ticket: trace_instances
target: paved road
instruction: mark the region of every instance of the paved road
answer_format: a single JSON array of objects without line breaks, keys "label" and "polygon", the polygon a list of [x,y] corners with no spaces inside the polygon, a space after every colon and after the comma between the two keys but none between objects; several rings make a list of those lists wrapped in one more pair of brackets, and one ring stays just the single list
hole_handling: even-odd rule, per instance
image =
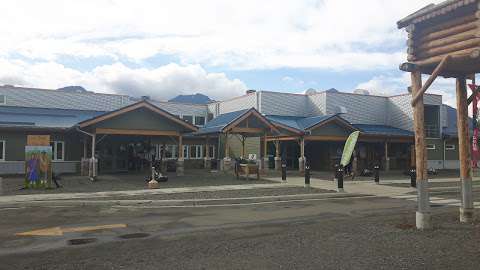
[{"label": "paved road", "polygon": [[[200,205],[195,207],[167,207],[155,204],[102,205],[71,206],[53,202],[39,207],[2,208],[0,214],[0,269],[453,269],[477,269],[480,262],[478,247],[480,236],[477,225],[460,225],[457,221],[458,208],[449,206],[434,208],[436,229],[428,232],[420,232],[413,229],[415,202],[408,199],[398,199],[367,196],[355,196],[338,198],[314,198],[284,202],[253,201],[231,206],[225,203],[215,206]],[[57,226],[67,231],[63,235],[45,236],[15,236],[16,233]],[[75,232],[75,228],[106,224],[124,224],[128,227],[93,231]],[[92,244],[72,245],[71,239],[92,239]],[[440,196],[455,196],[449,193]]]}]

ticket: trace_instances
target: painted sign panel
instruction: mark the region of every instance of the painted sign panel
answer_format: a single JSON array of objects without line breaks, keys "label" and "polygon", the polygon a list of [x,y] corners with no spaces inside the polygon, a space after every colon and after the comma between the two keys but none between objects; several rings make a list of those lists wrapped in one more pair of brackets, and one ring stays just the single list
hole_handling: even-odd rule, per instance
[{"label": "painted sign panel", "polygon": [[50,188],[52,183],[52,146],[25,146],[25,188]]},{"label": "painted sign panel", "polygon": [[27,138],[27,145],[32,146],[49,146],[50,144],[50,135],[28,135]]},{"label": "painted sign panel", "polygon": [[356,144],[358,137],[360,133],[359,131],[354,131],[356,132],[351,133],[347,139],[347,140],[344,147],[340,165],[345,166],[349,164],[350,160]]}]

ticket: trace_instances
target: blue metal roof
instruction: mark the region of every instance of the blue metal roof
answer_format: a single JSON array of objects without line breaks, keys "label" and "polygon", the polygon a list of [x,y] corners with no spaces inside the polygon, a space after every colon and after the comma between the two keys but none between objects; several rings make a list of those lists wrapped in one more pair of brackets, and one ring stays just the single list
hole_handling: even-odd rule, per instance
[{"label": "blue metal roof", "polygon": [[226,126],[240,117],[250,110],[245,109],[247,110],[243,110],[231,112],[223,114],[222,114],[208,122],[207,123],[204,127],[200,128],[200,130],[195,134],[202,134],[217,133],[222,131]]},{"label": "blue metal roof", "polygon": [[[443,135],[447,137],[458,137],[457,116],[457,110],[454,108],[447,105],[442,105],[446,107],[445,108],[447,121],[447,126],[443,128]],[[473,128],[473,119],[469,117],[468,122],[469,130],[471,131]],[[472,133],[470,132],[470,137]]]},{"label": "blue metal roof", "polygon": [[104,113],[105,112],[77,110],[63,109],[58,109],[36,108],[0,106],[0,127],[20,127],[43,128],[69,128],[80,122],[94,117]]},{"label": "blue metal roof", "polygon": [[300,131],[304,131],[314,126],[330,119],[333,117],[340,116],[336,115],[328,115],[309,117],[284,116],[280,116],[272,115],[267,116],[267,119],[273,122],[290,127],[296,129]]},{"label": "blue metal roof", "polygon": [[354,124],[353,126],[358,129],[363,133],[369,135],[375,135],[396,136],[414,136],[414,133],[410,131],[393,127],[385,125],[380,125],[358,124]]}]

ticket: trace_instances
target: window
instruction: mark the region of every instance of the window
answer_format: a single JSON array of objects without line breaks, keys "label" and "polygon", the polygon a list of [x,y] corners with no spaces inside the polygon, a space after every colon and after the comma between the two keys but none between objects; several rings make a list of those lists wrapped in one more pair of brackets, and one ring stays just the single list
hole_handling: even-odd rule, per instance
[{"label": "window", "polygon": [[209,157],[213,159],[215,158],[215,146],[213,145],[209,145]]},{"label": "window", "polygon": [[427,144],[426,148],[429,150],[435,150],[436,148],[435,144]]},{"label": "window", "polygon": [[53,141],[52,143],[51,141],[52,151],[52,157],[54,161],[63,161],[64,159],[64,142],[62,141]]},{"label": "window", "polygon": [[192,159],[201,159],[203,156],[203,149],[202,145],[190,145],[189,148],[190,148],[189,152],[191,160]]},{"label": "window", "polygon": [[191,115],[183,115],[182,118],[183,120],[189,123],[193,124],[193,116]]},{"label": "window", "polygon": [[446,144],[445,146],[445,150],[455,150],[455,145],[451,144]]},{"label": "window", "polygon": [[0,140],[0,161],[5,161],[5,154],[6,142],[4,140]]},{"label": "window", "polygon": [[203,116],[195,116],[195,125],[200,126],[206,125],[205,124],[205,117]]},{"label": "window", "polygon": [[4,95],[0,95],[0,105],[6,105],[6,96]]},{"label": "window", "polygon": [[165,158],[170,159],[174,159],[178,158],[178,146],[176,145],[166,145],[165,156]]},{"label": "window", "polygon": [[183,145],[183,155],[184,159],[189,159],[189,149],[188,145]]}]

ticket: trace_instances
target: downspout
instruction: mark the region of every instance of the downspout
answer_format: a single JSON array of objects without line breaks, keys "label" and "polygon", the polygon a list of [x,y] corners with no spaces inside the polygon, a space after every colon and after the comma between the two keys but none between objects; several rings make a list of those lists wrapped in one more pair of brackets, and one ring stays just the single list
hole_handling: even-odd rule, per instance
[{"label": "downspout", "polygon": [[[76,125],[76,130],[82,133],[91,137],[92,139],[92,149],[94,149],[93,146],[94,148],[95,140],[95,135],[91,133],[85,132],[87,131],[82,130],[77,126]],[[94,154],[92,151],[91,156],[93,158],[94,158]]]},{"label": "downspout", "polygon": [[443,168],[445,171],[445,167],[446,153],[446,140],[444,136],[443,141]]}]

